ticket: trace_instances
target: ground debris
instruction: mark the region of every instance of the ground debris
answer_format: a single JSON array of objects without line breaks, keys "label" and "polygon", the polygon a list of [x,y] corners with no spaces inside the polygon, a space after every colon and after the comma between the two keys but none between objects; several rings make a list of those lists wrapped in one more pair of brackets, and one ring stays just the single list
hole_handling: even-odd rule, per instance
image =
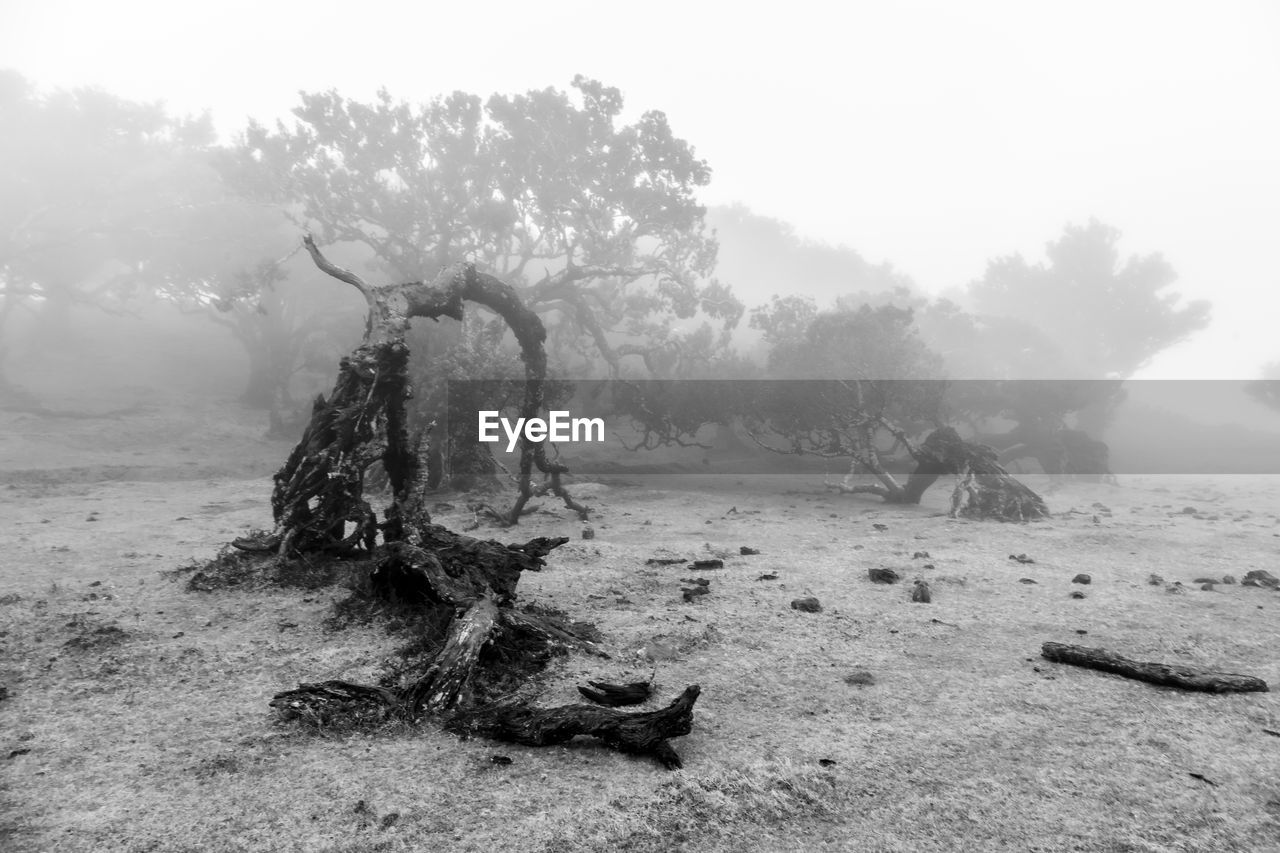
[{"label": "ground debris", "polygon": [[1103,671],[1154,684],[1188,690],[1217,693],[1236,692],[1269,692],[1266,682],[1256,677],[1219,672],[1191,666],[1136,661],[1103,649],[1047,642],[1042,645],[1041,655],[1048,660]]}]

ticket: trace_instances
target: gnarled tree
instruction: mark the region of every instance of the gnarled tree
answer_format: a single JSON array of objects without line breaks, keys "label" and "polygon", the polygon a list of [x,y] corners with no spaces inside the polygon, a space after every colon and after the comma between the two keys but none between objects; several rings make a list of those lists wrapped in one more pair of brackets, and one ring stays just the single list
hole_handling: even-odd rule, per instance
[{"label": "gnarled tree", "polygon": [[[432,523],[425,504],[424,432],[414,439],[406,422],[406,402],[410,394],[405,336],[410,317],[462,317],[466,302],[484,306],[506,320],[519,342],[526,371],[524,417],[541,413],[546,361],[543,324],[506,283],[467,264],[448,267],[434,282],[373,287],[352,272],[329,263],[309,236],[304,243],[316,264],[327,273],[357,288],[368,302],[368,316],[363,343],[342,362],[332,395],[317,399],[306,433],[276,476],[272,502],[276,529],[268,536],[234,542],[242,551],[274,551],[277,560],[330,555],[365,556],[372,564],[369,585],[376,594],[436,614],[431,641],[439,650],[419,675],[391,688],[334,680],[304,685],[277,695],[271,703],[285,716],[319,723],[339,717],[378,721],[393,718],[415,721],[425,715],[440,717],[449,729],[536,745],[562,742],[578,734],[594,735],[615,748],[652,755],[669,768],[681,764],[666,739],[689,733],[698,686],[690,686],[668,708],[634,715],[580,704],[544,710],[500,691],[489,672],[504,656],[540,660],[553,650],[576,649],[603,656],[595,644],[548,617],[514,607],[520,573],[540,569],[547,554],[567,539],[540,537],[518,545],[476,540]],[[535,466],[568,505],[585,514],[558,482],[563,468],[547,460],[542,446],[522,436],[521,491],[505,519],[515,524],[532,492],[531,475]],[[363,495],[364,473],[376,461],[383,463],[392,489],[392,502],[381,522]]]}]

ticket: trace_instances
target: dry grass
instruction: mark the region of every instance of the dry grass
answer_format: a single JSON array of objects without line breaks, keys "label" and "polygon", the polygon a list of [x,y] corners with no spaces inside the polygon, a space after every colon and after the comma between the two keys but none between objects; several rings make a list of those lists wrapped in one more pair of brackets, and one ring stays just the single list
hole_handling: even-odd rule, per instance
[{"label": "dry grass", "polygon": [[[265,520],[269,482],[227,479],[61,485],[51,478],[0,491],[5,566],[0,600],[0,773],[0,849],[9,850],[585,851],[970,850],[1203,851],[1280,849],[1280,737],[1280,706],[1273,693],[1230,697],[1179,693],[1039,660],[1039,643],[1052,640],[1102,646],[1138,658],[1189,662],[1259,675],[1276,685],[1279,594],[1237,585],[1173,596],[1145,583],[1152,571],[1175,581],[1276,566],[1280,482],[1273,478],[1126,480],[1119,488],[1067,486],[1050,490],[1053,521],[1025,526],[957,522],[940,516],[942,493],[920,509],[817,494],[813,481],[706,479],[683,491],[669,481],[578,489],[599,510],[594,541],[575,539],[581,525],[567,515],[533,515],[519,534],[576,536],[522,585],[523,597],[596,622],[617,654],[609,663],[577,658],[557,662],[547,676],[546,702],[577,701],[575,685],[586,679],[641,680],[657,668],[657,705],[691,682],[703,685],[693,733],[675,744],[688,769],[674,774],[584,742],[544,750],[458,739],[433,729],[319,737],[273,723],[266,700],[299,681],[334,677],[373,681],[404,640],[357,619],[326,629],[339,590],[237,587],[192,593],[171,571]],[[688,605],[680,597],[684,567],[644,565],[659,548],[691,556],[727,553],[725,569],[711,572],[711,593]],[[865,575],[873,565],[898,569],[905,583],[873,586]],[[934,603],[910,603],[910,580],[929,579]],[[820,597],[822,613],[792,611],[791,598]],[[1088,588],[1069,584],[1078,571],[1094,576]],[[1023,566],[1007,557],[1024,551],[1037,561]],[[1206,510],[1199,519],[1179,512],[1190,503]],[[740,544],[759,548],[759,556],[737,557]]]}]

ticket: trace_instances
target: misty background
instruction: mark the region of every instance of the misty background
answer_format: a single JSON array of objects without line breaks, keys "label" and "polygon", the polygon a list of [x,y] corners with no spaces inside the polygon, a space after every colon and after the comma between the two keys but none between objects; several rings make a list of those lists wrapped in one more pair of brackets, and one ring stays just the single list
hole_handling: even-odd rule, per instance
[{"label": "misty background", "polygon": [[[186,396],[225,399],[284,423],[331,383],[337,359],[360,340],[364,300],[295,251],[304,226],[327,238],[326,253],[378,283],[427,275],[427,236],[412,236],[422,257],[378,250],[388,230],[345,235],[369,209],[398,184],[353,154],[400,138],[377,117],[461,93],[506,96],[508,112],[552,128],[561,103],[584,104],[594,90],[574,86],[578,74],[622,99],[611,121],[644,135],[663,170],[664,236],[637,237],[640,253],[677,255],[693,302],[621,307],[606,337],[616,347],[679,343],[683,365],[696,350],[701,373],[645,357],[645,371],[689,378],[747,377],[743,363],[763,370],[797,332],[786,323],[865,306],[911,309],[912,328],[951,378],[1217,380],[1197,383],[1131,382],[1124,403],[1096,425],[1116,463],[1151,456],[1167,436],[1170,458],[1194,448],[1238,457],[1228,468],[1244,471],[1280,430],[1274,389],[1255,380],[1280,380],[1280,349],[1273,330],[1280,294],[1271,248],[1280,229],[1280,13],[1268,2],[1081,4],[1055,11],[1016,3],[855,5],[839,13],[804,2],[759,17],[659,2],[612,12],[588,4],[411,10],[376,2],[351,10],[289,3],[189,9],[156,3],[56,3],[0,5],[0,92],[4,129],[0,222],[0,394],[23,405],[105,411]],[[452,330],[423,343],[428,359],[451,355],[454,374],[506,368],[478,359],[485,330]],[[554,346],[571,376],[606,367],[582,355],[574,311],[547,305]],[[557,139],[512,133],[506,164],[554,156]],[[530,288],[565,266],[543,258],[510,274]],[[467,227],[501,233],[505,211],[470,210]],[[502,254],[477,236],[461,255],[484,262]],[[481,162],[441,162],[475,182]],[[552,87],[558,98],[520,100]]]}]

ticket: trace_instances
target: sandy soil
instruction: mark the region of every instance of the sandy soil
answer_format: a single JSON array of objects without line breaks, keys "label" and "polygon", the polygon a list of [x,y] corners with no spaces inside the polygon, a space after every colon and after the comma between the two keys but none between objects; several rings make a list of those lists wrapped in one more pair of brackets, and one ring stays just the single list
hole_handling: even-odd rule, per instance
[{"label": "sandy soil", "polygon": [[[88,418],[0,412],[0,731],[0,846],[7,850],[667,850],[1280,850],[1280,707],[1275,693],[1217,696],[1170,691],[1040,660],[1042,641],[1102,646],[1139,659],[1205,665],[1280,682],[1280,594],[1230,583],[1202,592],[1195,579],[1280,569],[1280,477],[1130,477],[1113,486],[1028,481],[1046,495],[1055,518],[1029,526],[965,522],[945,517],[946,485],[907,509],[823,492],[821,476],[628,476],[574,487],[594,511],[594,540],[581,539],[582,523],[550,502],[517,535],[570,535],[544,572],[522,580],[521,595],[599,624],[613,660],[565,659],[548,676],[546,702],[573,701],[583,679],[634,680],[655,671],[660,705],[692,682],[704,686],[693,733],[675,744],[687,767],[679,774],[584,743],[544,750],[457,739],[429,728],[409,735],[317,738],[274,723],[266,703],[272,693],[308,679],[369,679],[400,641],[374,626],[327,633],[322,623],[342,589],[185,592],[179,567],[207,557],[244,529],[269,525],[270,476],[290,445],[265,439],[259,414],[194,401]],[[683,566],[649,566],[647,558],[724,555],[707,597],[682,602]],[[869,567],[896,568],[905,583],[885,587],[867,581]],[[932,584],[933,604],[909,602],[915,577]],[[823,612],[801,613],[788,605],[797,597],[817,596]],[[459,528],[472,518],[459,508],[437,519]],[[1152,572],[1184,586],[1148,585]]]}]

